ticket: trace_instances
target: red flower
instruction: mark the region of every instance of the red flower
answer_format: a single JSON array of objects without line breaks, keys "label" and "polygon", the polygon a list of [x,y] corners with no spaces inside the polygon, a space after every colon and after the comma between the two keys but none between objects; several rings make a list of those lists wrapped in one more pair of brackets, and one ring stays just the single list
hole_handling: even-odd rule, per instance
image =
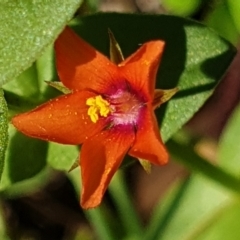
[{"label": "red flower", "polygon": [[122,62],[116,65],[74,33],[70,28],[66,28],[59,37],[55,44],[57,69],[61,82],[73,92],[56,98],[31,111],[14,117],[12,122],[17,129],[28,136],[64,144],[82,144],[80,160],[83,188],[81,202],[82,208],[92,208],[100,204],[104,193],[113,175],[116,171],[127,153],[134,157],[147,160],[154,164],[165,164],[168,160],[168,155],[159,133],[159,128],[154,113],[154,108],[157,104],[154,93],[156,74],[165,43],[161,41],[151,41],[144,44],[132,55]]}]

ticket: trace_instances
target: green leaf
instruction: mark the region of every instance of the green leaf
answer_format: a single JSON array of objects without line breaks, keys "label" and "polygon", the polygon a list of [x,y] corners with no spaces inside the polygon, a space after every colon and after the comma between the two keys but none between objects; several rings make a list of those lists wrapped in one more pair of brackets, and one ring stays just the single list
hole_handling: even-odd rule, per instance
[{"label": "green leaf", "polygon": [[[34,63],[31,67],[27,69],[20,74],[17,79],[14,80],[7,83],[3,86],[4,90],[6,90],[9,92],[16,94],[17,96],[32,99],[38,98],[39,92],[38,74],[37,71],[36,67],[36,63]],[[11,101],[7,101],[8,103],[10,102],[11,104]]]},{"label": "green leaf", "polygon": [[[78,20],[72,22],[73,27],[81,36],[106,55],[108,55],[109,50],[108,41],[108,27],[112,30],[123,52],[126,57],[138,49],[140,44],[153,39],[161,39],[166,42],[166,46],[161,64],[159,68],[156,87],[166,89],[178,87],[179,91],[171,101],[164,105],[156,112],[159,122],[161,122],[161,130],[163,138],[166,141],[192,117],[194,113],[198,110],[209,96],[229,65],[235,54],[235,49],[228,43],[220,37],[214,32],[205,27],[201,24],[194,21],[172,16],[156,15],[141,15],[109,13],[110,14],[100,14],[84,17]],[[94,29],[94,31],[89,31],[89,29]]]},{"label": "green leaf", "polygon": [[44,168],[46,164],[46,156],[48,148],[48,143],[43,141],[27,137],[19,132],[12,126],[9,127],[9,145],[7,149],[6,156],[6,165],[4,170],[3,179],[3,184],[7,179],[10,184],[18,182],[32,177]]},{"label": "green leaf", "polygon": [[7,103],[9,111],[9,114],[10,118],[16,114],[18,113],[27,111],[34,108],[37,104],[39,99],[40,91],[39,86],[38,75],[36,66],[36,62],[33,65],[22,73],[20,75],[18,78],[5,84],[3,87],[5,96]]},{"label": "green leaf", "polygon": [[48,143],[40,140],[30,138],[24,135],[19,132],[11,125],[9,127],[9,144],[6,153],[6,158],[4,170],[2,176],[2,180],[0,185],[1,195],[9,197],[17,196],[29,193],[38,189],[47,182],[52,171],[46,166],[46,158],[48,150]]},{"label": "green leaf", "polygon": [[225,128],[220,140],[218,155],[218,158],[220,166],[233,175],[239,179],[240,179],[240,156],[239,152],[240,132],[240,106],[238,106],[229,120],[226,127]]},{"label": "green leaf", "polygon": [[30,109],[37,105],[39,100],[42,96],[47,84],[44,83],[44,80],[53,80],[52,76],[54,72],[53,69],[53,48],[48,47],[37,61],[33,63],[31,67],[22,72],[17,78],[12,81],[6,83],[3,87],[6,92],[6,99],[10,110],[26,111],[26,107]]},{"label": "green leaf", "polygon": [[0,89],[0,180],[1,178],[4,166],[5,152],[7,146],[8,140],[8,113],[7,106],[6,102],[4,98],[2,89]]},{"label": "green leaf", "polygon": [[48,151],[47,162],[55,169],[69,171],[72,166],[76,160],[79,156],[79,150],[77,146],[71,145],[66,145],[50,142],[49,145]]},{"label": "green leaf", "polygon": [[83,0],[71,0],[60,2],[56,0],[48,1],[41,0],[29,1],[30,0],[13,1],[3,0],[0,4],[0,34],[1,38],[0,45],[0,86],[18,76],[21,72],[29,67],[41,54],[46,47],[48,45],[53,42],[56,37],[71,18]]},{"label": "green leaf", "polygon": [[14,115],[20,112],[24,112],[30,110],[44,102],[59,95],[60,93],[52,87],[51,88],[49,83],[57,79],[57,76],[55,68],[54,55],[53,46],[49,46],[31,67],[26,70],[19,75],[16,79],[5,84],[3,88],[5,91],[5,96],[10,111],[10,115]]}]

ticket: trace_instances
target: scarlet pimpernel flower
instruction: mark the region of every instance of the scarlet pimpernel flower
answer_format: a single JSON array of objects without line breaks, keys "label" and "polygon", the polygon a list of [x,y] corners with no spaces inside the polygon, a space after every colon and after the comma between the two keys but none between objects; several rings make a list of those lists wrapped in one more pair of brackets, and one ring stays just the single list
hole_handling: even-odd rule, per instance
[{"label": "scarlet pimpernel flower", "polygon": [[168,154],[160,136],[159,129],[154,112],[154,108],[163,102],[163,92],[155,89],[156,74],[163,51],[164,45],[163,41],[158,40],[145,43],[133,54],[118,64],[114,63],[83,40],[67,26],[55,42],[56,64],[59,77],[64,86],[68,88],[71,92],[51,100],[31,111],[15,116],[12,120],[13,125],[20,131],[31,137],[66,144],[82,145],[80,157],[80,162],[83,188],[81,199],[82,208],[91,208],[99,205],[111,179],[127,153],[133,157],[146,160],[154,164],[161,165],[168,162]]}]

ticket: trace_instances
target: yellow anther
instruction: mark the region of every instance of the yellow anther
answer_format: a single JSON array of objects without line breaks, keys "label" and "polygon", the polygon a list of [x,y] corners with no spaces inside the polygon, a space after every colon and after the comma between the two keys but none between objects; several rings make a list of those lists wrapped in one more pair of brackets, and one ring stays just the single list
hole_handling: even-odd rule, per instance
[{"label": "yellow anther", "polygon": [[111,112],[110,103],[106,100],[103,99],[101,95],[97,95],[99,96],[88,98],[86,101],[86,105],[89,106],[88,112],[87,112],[90,117],[91,121],[94,123],[96,123],[98,121],[99,117],[99,115],[105,117],[107,117],[110,112]]}]

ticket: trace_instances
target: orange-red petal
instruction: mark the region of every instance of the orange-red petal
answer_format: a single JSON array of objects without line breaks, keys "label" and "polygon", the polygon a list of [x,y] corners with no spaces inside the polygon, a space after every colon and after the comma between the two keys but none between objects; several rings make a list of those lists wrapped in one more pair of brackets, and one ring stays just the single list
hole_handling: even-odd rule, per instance
[{"label": "orange-red petal", "polygon": [[150,109],[146,109],[143,113],[141,121],[138,126],[137,129],[135,142],[129,152],[129,156],[130,155],[134,157],[147,160],[154,164],[161,165],[167,163],[168,159],[168,153],[161,139],[161,138],[155,115],[154,114],[150,107],[148,108]]},{"label": "orange-red petal", "polygon": [[95,93],[87,91],[82,91],[80,92],[76,92],[66,95],[61,96],[50,101],[42,105],[31,111],[15,116],[12,120],[13,125],[20,131],[27,135],[31,137],[38,138],[43,140],[52,141],[65,144],[80,144],[88,138],[97,133],[101,131],[105,126],[105,119],[100,119],[96,124],[92,123],[92,122],[87,114],[88,107],[86,104],[86,99],[95,96]]},{"label": "orange-red petal", "polygon": [[161,59],[164,47],[164,42],[159,40],[155,41],[151,41],[144,44],[133,54],[124,61],[119,64],[120,69],[122,73],[129,82],[134,85],[137,90],[142,91],[146,94],[152,98],[154,93],[156,78],[156,74],[158,69],[159,63]]},{"label": "orange-red petal", "polygon": [[84,208],[92,208],[98,206],[101,202],[102,198],[111,179],[114,173],[116,172],[129,148],[132,144],[134,140],[135,135],[133,130],[119,130],[113,127],[112,129],[104,131],[85,142],[84,143],[81,150],[80,160],[80,164],[82,173],[82,178],[83,188],[81,200],[81,206]]},{"label": "orange-red petal", "polygon": [[118,67],[115,65],[102,54],[95,49],[82,39],[72,30],[67,26],[59,36],[55,43],[56,64],[59,77],[63,84],[70,89],[76,90],[91,89],[99,93],[106,93],[107,89],[110,85],[115,86],[119,78],[119,74]]}]

